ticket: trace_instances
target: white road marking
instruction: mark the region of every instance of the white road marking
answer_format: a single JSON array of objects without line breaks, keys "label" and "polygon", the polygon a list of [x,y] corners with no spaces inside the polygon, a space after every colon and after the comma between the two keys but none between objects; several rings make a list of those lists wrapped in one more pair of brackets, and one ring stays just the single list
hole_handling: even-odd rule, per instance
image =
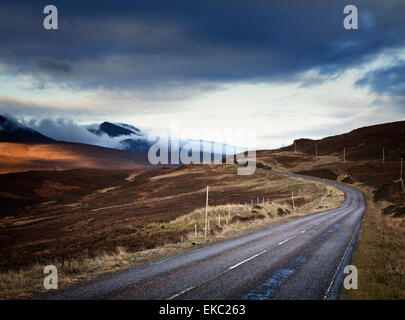
[{"label": "white road marking", "polygon": [[191,290],[195,288],[196,287],[190,287],[186,289],[168,298],[167,300],[171,300]]},{"label": "white road marking", "polygon": [[298,234],[295,235],[280,242],[275,246],[279,246],[289,241],[290,240],[291,240],[297,237]]},{"label": "white road marking", "polygon": [[[325,294],[324,295],[323,300],[326,300],[332,287],[334,283],[338,273],[346,256],[349,249],[352,244],[354,239],[357,232],[357,227],[356,227],[353,234],[351,239],[344,253],[336,270],[328,287]],[[360,222],[361,224],[361,221]]]},{"label": "white road marking", "polygon": [[278,246],[283,244],[290,240],[290,238],[289,238],[285,240],[280,242],[277,244]]},{"label": "white road marking", "polygon": [[[228,268],[224,273],[231,270],[236,268],[241,265],[261,255],[267,252],[267,250],[263,250],[263,251],[257,254],[253,255],[253,256],[238,263]],[[196,287],[190,287],[174,295],[167,299],[167,300],[171,300],[195,288]],[[271,248],[272,249],[285,243],[295,238],[300,234],[298,233],[289,238],[286,239],[278,243],[278,244]],[[309,230],[320,224],[320,222],[318,222],[310,227],[301,231],[300,233],[304,233]]]},{"label": "white road marking", "polygon": [[235,265],[228,268],[228,270],[231,270],[251,260],[265,253],[266,251],[267,253],[267,250],[263,250],[263,251],[243,261]]}]

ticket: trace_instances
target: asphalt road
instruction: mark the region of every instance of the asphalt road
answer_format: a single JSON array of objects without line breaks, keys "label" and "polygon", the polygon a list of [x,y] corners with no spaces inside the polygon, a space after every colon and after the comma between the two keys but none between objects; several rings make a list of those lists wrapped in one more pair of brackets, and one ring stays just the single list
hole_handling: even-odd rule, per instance
[{"label": "asphalt road", "polygon": [[[366,204],[363,194],[356,189],[349,186],[322,181],[314,178],[304,179],[335,185],[345,193],[345,200],[340,208],[301,218],[235,239],[220,243],[148,265],[119,273],[115,275],[43,297],[47,299],[334,299],[338,298],[345,274],[343,268],[350,263],[350,259],[358,234]],[[276,172],[265,171],[272,174],[281,174]]]}]

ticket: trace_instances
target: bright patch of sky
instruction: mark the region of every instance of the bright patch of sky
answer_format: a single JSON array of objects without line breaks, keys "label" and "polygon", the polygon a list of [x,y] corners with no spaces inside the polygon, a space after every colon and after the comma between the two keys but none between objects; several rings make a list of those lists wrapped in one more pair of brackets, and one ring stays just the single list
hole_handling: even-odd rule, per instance
[{"label": "bright patch of sky", "polygon": [[169,134],[172,123],[176,121],[184,132],[187,128],[197,130],[195,134],[190,133],[190,138],[200,138],[199,134],[205,129],[240,129],[257,131],[257,148],[274,148],[290,144],[297,138],[320,138],[349,131],[358,127],[397,120],[401,116],[392,104],[389,95],[378,95],[365,87],[356,86],[356,82],[371,71],[387,68],[405,60],[405,50],[391,50],[358,67],[348,69],[339,75],[326,77],[313,70],[302,73],[288,81],[283,82],[255,83],[220,83],[215,90],[204,91],[189,95],[183,95],[180,87],[177,99],[175,93],[171,99],[151,99],[129,90],[109,89],[78,89],[48,84],[44,87],[39,86],[35,79],[29,76],[2,74],[0,78],[1,100],[15,104],[15,111],[20,104],[20,111],[29,117],[34,117],[45,110],[51,116],[69,117],[82,124],[86,124],[105,121],[128,123],[145,130],[159,128],[167,130]]}]

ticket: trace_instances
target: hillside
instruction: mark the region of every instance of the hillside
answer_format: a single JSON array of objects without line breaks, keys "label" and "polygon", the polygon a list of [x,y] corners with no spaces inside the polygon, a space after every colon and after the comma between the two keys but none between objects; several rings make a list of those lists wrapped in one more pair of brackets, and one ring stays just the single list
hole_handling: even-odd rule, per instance
[{"label": "hillside", "polygon": [[257,151],[257,161],[263,165],[278,169],[335,180],[339,179],[346,175],[350,175],[351,183],[360,182],[373,188],[378,189],[387,184],[395,183],[400,177],[400,160],[405,157],[405,121],[401,121],[356,129],[346,134],[338,135],[318,140],[304,139],[299,139],[289,146],[275,150]]},{"label": "hillside", "polygon": [[[132,252],[164,247],[165,243],[178,244],[181,236],[195,242],[194,235],[194,224],[199,220],[198,231],[203,229],[201,210],[205,203],[206,186],[210,185],[211,237],[224,237],[231,227],[245,229],[250,222],[261,228],[264,224],[311,213],[340,205],[342,199],[337,191],[320,184],[260,173],[248,176],[237,176],[235,165],[189,165],[176,168],[164,168],[140,171],[128,170],[95,170],[41,171],[0,175],[0,204],[3,209],[0,215],[0,243],[4,249],[0,255],[0,270],[24,266],[39,262],[55,262],[59,259],[73,259],[99,255],[105,252],[114,252],[118,246]],[[291,191],[294,191],[296,211],[291,208]],[[223,227],[217,226],[219,212],[223,218]],[[229,214],[232,219],[227,223],[226,218]],[[257,204],[252,208],[251,201]]]},{"label": "hillside", "polygon": [[326,155],[337,155],[343,157],[343,153],[344,147],[346,152],[346,160],[378,160],[382,159],[382,149],[384,148],[386,160],[397,160],[402,157],[405,157],[405,121],[396,122],[370,126],[357,129],[345,134],[328,137],[319,140],[303,139],[295,140],[293,144],[287,147],[281,149],[278,151],[295,151],[295,143],[298,151],[307,154],[312,155],[316,155],[316,147],[319,156]]},{"label": "hillside", "polygon": [[0,142],[0,174],[5,173],[35,170],[63,170],[79,168],[119,169],[142,169],[151,168],[146,155],[132,153],[130,152],[83,144],[62,142],[42,143],[16,143]]}]

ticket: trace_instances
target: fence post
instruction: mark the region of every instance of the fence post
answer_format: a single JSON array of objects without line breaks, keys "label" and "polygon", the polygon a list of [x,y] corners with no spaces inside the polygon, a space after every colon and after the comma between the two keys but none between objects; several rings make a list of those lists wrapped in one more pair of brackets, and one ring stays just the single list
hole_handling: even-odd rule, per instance
[{"label": "fence post", "polygon": [[206,202],[206,207],[205,224],[205,229],[204,238],[204,242],[206,242],[207,232],[208,227],[209,228],[208,211],[208,204],[209,190],[209,186],[207,185]]},{"label": "fence post", "polygon": [[292,191],[291,195],[292,203],[294,213],[295,215],[295,209],[294,196]]},{"label": "fence post", "polygon": [[405,185],[403,179],[403,168],[402,161],[403,163],[403,158],[401,158],[401,164],[400,177],[400,181],[402,185],[402,189],[404,193],[405,191]]}]

